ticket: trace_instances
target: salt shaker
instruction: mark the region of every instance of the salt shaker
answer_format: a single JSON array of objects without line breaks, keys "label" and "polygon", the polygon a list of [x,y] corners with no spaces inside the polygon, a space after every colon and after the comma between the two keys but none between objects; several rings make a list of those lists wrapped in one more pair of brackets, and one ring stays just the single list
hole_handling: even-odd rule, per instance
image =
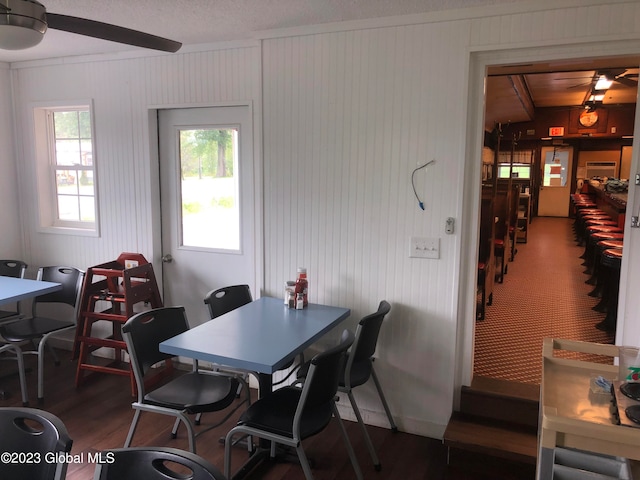
[{"label": "salt shaker", "polygon": [[297,295],[296,302],[296,309],[301,310],[304,308],[304,296],[302,293],[298,293]]},{"label": "salt shaker", "polygon": [[296,282],[294,281],[287,281],[286,283],[285,281],[284,298],[284,304],[290,306],[291,293],[295,292],[295,286]]}]

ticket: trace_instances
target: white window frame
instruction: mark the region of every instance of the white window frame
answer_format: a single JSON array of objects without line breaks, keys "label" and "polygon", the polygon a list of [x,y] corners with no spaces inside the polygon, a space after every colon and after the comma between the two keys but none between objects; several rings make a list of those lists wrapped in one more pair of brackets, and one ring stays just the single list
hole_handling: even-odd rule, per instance
[{"label": "white window frame", "polygon": [[[76,103],[50,104],[33,107],[37,190],[38,198],[39,223],[38,228],[39,232],[99,237],[99,199],[94,115],[93,102],[85,100]],[[73,165],[69,169],[92,171],[94,186],[94,200],[95,218],[94,222],[63,220],[59,218],[56,179],[56,171],[61,167],[56,164],[53,119],[53,112],[77,111],[88,109],[91,123],[92,165],[88,166]]]}]

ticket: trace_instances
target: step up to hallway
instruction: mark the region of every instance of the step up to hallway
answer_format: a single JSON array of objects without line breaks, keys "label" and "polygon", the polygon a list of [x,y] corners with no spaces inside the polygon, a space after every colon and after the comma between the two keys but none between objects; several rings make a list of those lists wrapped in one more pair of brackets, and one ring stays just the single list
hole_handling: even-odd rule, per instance
[{"label": "step up to hallway", "polygon": [[502,465],[508,478],[534,478],[537,453],[537,435],[539,392],[539,386],[481,378],[476,378],[470,387],[463,387],[461,391],[460,409],[452,415],[444,435],[444,444],[449,447],[449,465],[476,470],[488,467],[495,471],[495,465]]}]

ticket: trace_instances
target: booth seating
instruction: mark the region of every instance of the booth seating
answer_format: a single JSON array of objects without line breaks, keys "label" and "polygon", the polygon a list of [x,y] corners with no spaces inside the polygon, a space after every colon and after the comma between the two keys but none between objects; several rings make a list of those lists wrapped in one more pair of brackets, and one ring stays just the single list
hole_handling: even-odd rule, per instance
[{"label": "booth seating", "polygon": [[492,304],[493,292],[493,286],[495,279],[494,269],[495,267],[495,261],[493,244],[495,232],[495,228],[492,189],[485,186],[482,191],[481,212],[480,233],[478,257],[477,286],[478,293],[480,297],[480,301],[476,308],[476,320],[483,320],[485,316],[485,307]]},{"label": "booth seating", "polygon": [[503,283],[504,277],[505,272],[506,274],[505,257],[505,243],[504,239],[498,239],[498,238],[494,240],[494,257],[498,260],[499,258],[500,267],[499,271],[496,271],[496,279],[499,283]]}]

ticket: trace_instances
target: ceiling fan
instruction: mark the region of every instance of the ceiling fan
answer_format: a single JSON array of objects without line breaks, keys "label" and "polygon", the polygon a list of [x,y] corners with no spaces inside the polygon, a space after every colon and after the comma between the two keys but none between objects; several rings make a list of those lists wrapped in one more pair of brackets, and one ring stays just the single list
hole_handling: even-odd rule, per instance
[{"label": "ceiling fan", "polygon": [[47,12],[45,6],[34,0],[0,0],[0,49],[17,50],[29,48],[39,44],[48,28],[59,30],[111,41],[146,48],[169,52],[175,52],[181,48],[182,44],[178,42],[139,31],[92,20]]},{"label": "ceiling fan", "polygon": [[614,69],[599,70],[593,75],[582,77],[571,77],[555,78],[555,80],[573,80],[583,78],[590,79],[590,81],[568,87],[567,89],[580,88],[594,84],[602,77],[606,78],[606,80],[619,83],[622,85],[630,87],[636,87],[638,84],[638,73],[627,73],[627,69],[623,68]]}]

